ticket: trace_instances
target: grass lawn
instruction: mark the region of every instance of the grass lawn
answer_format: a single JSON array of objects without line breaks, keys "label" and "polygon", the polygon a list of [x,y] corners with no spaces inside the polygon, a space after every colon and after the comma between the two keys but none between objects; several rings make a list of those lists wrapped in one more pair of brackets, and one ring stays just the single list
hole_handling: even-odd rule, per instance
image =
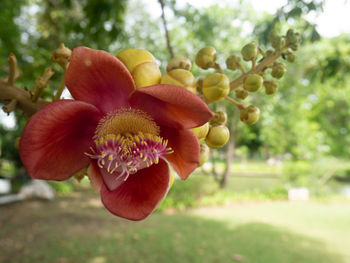
[{"label": "grass lawn", "polygon": [[200,208],[179,213],[172,211],[165,213],[155,213],[142,222],[131,222],[112,216],[101,205],[97,195],[89,191],[83,190],[67,196],[62,196],[51,202],[45,202],[34,200],[0,207],[0,262],[7,263],[25,262],[36,263],[66,263],[151,262],[219,262],[282,263],[343,263],[350,262],[350,203],[318,203],[314,202],[302,203],[274,202],[252,203],[238,203],[223,207]]}]

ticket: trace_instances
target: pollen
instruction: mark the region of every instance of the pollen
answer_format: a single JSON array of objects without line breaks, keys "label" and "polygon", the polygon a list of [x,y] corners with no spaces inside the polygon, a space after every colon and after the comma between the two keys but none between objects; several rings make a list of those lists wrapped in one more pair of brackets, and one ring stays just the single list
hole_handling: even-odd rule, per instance
[{"label": "pollen", "polygon": [[153,118],[143,111],[137,109],[129,108],[124,108],[108,113],[105,117],[101,119],[96,129],[94,139],[102,138],[108,135],[114,135],[119,134],[125,136],[129,134],[134,135],[140,133],[144,134],[159,135],[159,126],[154,122]]}]

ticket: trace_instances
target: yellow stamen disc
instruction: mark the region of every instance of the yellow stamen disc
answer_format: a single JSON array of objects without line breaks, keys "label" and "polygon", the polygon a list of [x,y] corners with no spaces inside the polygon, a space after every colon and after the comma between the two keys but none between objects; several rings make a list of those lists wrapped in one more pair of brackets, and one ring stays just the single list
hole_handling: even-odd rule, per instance
[{"label": "yellow stamen disc", "polygon": [[119,109],[108,114],[100,121],[95,132],[94,139],[102,138],[110,134],[118,134],[122,135],[135,134],[141,133],[146,134],[159,135],[159,128],[150,115],[140,110],[131,108],[122,108],[124,109]]}]

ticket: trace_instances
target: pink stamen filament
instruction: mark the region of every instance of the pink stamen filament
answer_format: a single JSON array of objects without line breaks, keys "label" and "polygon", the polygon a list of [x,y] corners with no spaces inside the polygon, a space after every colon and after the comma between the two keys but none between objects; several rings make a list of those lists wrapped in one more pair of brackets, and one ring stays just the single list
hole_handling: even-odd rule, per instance
[{"label": "pink stamen filament", "polygon": [[154,164],[158,164],[160,158],[163,159],[163,155],[170,154],[174,151],[171,148],[166,146],[168,141],[163,139],[162,137],[150,134],[144,134],[140,133],[137,135],[132,135],[122,136],[118,134],[117,136],[113,135],[108,135],[95,141],[96,147],[94,148],[90,147],[91,153],[85,153],[89,158],[97,160],[97,165],[102,169],[106,169],[108,173],[112,174],[118,172],[119,174],[116,179],[116,180],[124,176],[124,182],[128,178],[130,174],[134,174],[139,170],[150,166]]}]

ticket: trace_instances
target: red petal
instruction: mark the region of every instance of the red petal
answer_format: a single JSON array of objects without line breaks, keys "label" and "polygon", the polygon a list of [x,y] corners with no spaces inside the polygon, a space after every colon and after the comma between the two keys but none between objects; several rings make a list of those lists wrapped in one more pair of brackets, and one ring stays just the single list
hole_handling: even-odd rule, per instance
[{"label": "red petal", "polygon": [[105,184],[103,184],[101,190],[101,199],[106,208],[112,213],[118,216],[132,220],[141,220],[147,217],[156,207],[165,196],[168,190],[170,181],[170,176],[168,164],[161,159],[158,164],[154,164],[148,168],[140,170],[135,175],[130,175],[128,179],[116,189],[111,192]]},{"label": "red petal", "polygon": [[149,113],[159,125],[177,128],[177,129],[190,128],[196,127],[202,125],[210,120],[212,116],[212,114],[208,107],[200,98],[184,88],[172,85],[160,84],[162,85],[155,85],[137,89],[132,95],[129,100],[131,105],[144,111]]},{"label": "red petal", "polygon": [[133,80],[131,75],[125,66],[115,57],[108,53],[103,51],[90,49],[85,47],[78,47],[73,50],[71,61],[68,68],[65,82],[70,92],[75,99],[87,102],[94,105],[101,110],[106,113],[117,108],[129,106],[127,100],[130,94],[135,89]]},{"label": "red petal", "polygon": [[61,100],[45,106],[34,115],[30,119],[24,129],[20,142],[20,156],[25,167],[29,175],[33,178],[51,180],[65,180],[89,164],[89,158],[83,154],[85,153],[93,143],[92,138],[97,124],[102,114],[92,105],[82,102],[70,100]]},{"label": "red petal", "polygon": [[197,138],[191,130],[178,130],[166,127],[160,127],[160,134],[164,139],[168,139],[168,146],[174,150],[173,154],[165,155],[165,157],[171,164],[182,180],[184,180],[199,166],[200,146],[199,142]]}]

